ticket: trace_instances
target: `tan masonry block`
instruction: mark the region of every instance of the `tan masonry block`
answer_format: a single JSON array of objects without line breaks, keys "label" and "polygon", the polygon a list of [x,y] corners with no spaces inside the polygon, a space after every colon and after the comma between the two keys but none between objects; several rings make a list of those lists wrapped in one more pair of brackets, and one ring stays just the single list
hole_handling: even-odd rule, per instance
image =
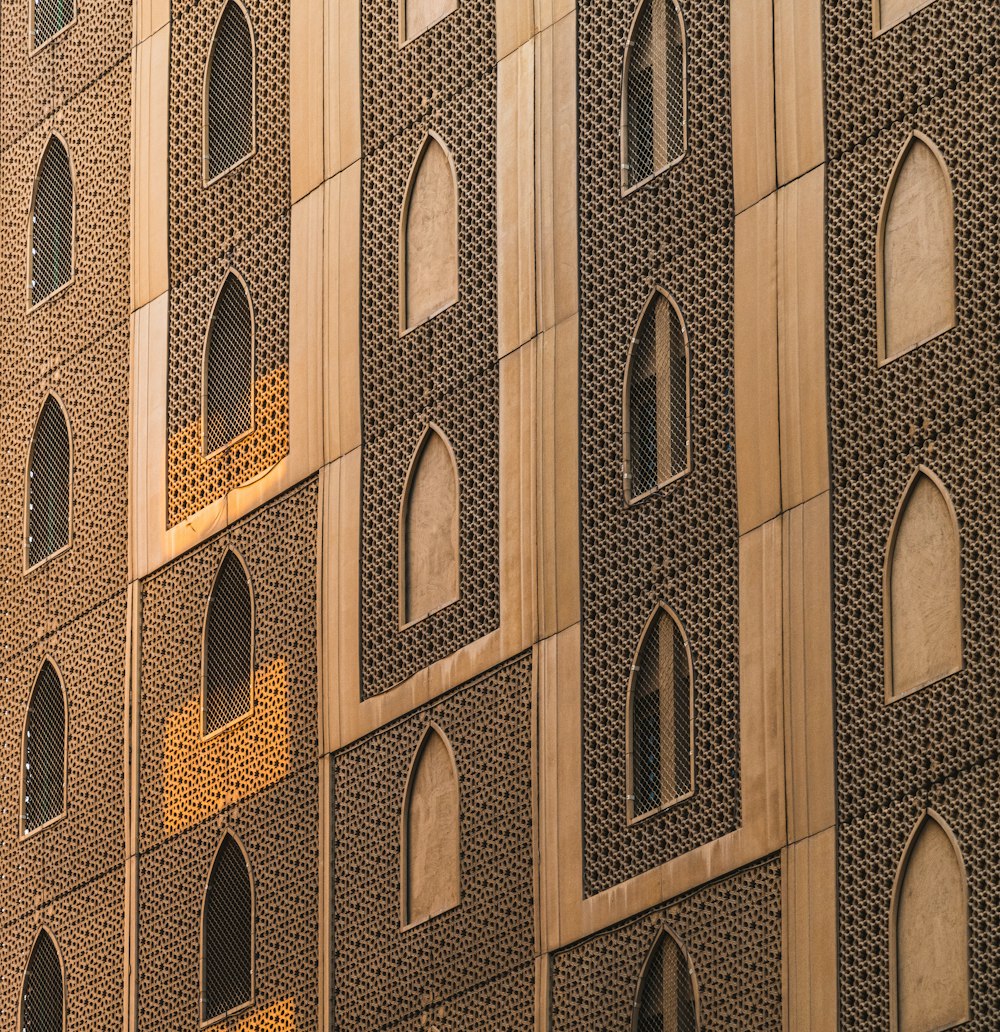
[{"label": "tan masonry block", "polygon": [[131,307],[134,312],[168,289],[167,193],[167,160],[169,61],[169,25],[165,26],[138,45],[133,52],[132,69],[131,269]]},{"label": "tan masonry block", "polygon": [[773,28],[772,0],[730,0],[731,42],[733,169],[736,212],[743,212],[776,189]]},{"label": "tan masonry block", "polygon": [[322,0],[290,0],[290,81],[289,90],[290,112],[291,199],[293,204],[318,186],[324,179],[325,152],[324,141],[324,22],[325,6]]},{"label": "tan masonry block", "polygon": [[779,185],[789,182],[825,162],[825,134],[823,88],[823,53],[822,0],[774,0],[775,100],[777,131],[777,172]]},{"label": "tan masonry block", "polygon": [[361,158],[361,121],[360,12],[361,0],[324,0],[326,6],[323,31],[324,45],[324,61],[325,175],[329,177],[343,170]]},{"label": "tan masonry block", "polygon": [[782,852],[782,948],[784,1028],[796,1032],[834,1032],[838,1029],[836,831],[831,829],[792,845]]},{"label": "tan masonry block", "polygon": [[170,20],[170,0],[134,0],[133,7],[133,48],[135,48],[168,25]]},{"label": "tan masonry block", "polygon": [[535,46],[530,40],[499,63],[498,71],[497,191],[498,251],[498,321],[499,353],[501,358],[534,336],[536,308],[535,285],[535,237],[534,88]]},{"label": "tan masonry block", "polygon": [[781,492],[783,506],[789,509],[828,489],[829,479],[827,426],[825,288],[825,172],[822,166],[778,190],[778,334],[780,398]]},{"label": "tan masonry block", "polygon": [[534,0],[535,14],[535,33],[543,32],[569,14],[574,14],[577,8],[577,0]]},{"label": "tan masonry block", "polygon": [[778,398],[777,245],[776,197],[772,195],[737,216],[735,227],[735,307],[734,324],[736,454],[739,519],[741,534],[775,517],[781,511]]},{"label": "tan masonry block", "polygon": [[784,568],[784,652],[786,787],[788,818],[788,841],[794,842],[829,828],[835,822],[834,741],[829,494],[823,494],[783,514]]},{"label": "tan masonry block", "polygon": [[543,331],[575,314],[578,306],[576,160],[576,14],[569,14],[536,37],[536,148],[537,160],[536,213],[538,238],[536,243],[537,285],[537,332]]},{"label": "tan masonry block", "polygon": [[[318,826],[319,878],[318,911],[320,915],[332,914],[333,859],[332,854],[332,822],[333,802],[331,796],[332,761],[330,755],[321,755],[318,762],[318,793],[319,815]],[[319,1029],[330,1029],[333,1024],[330,1011],[333,983],[332,933],[333,921],[328,919],[319,921],[317,970],[318,976],[318,1007],[317,1024]]]},{"label": "tan masonry block", "polygon": [[501,62],[516,51],[532,38],[535,28],[534,7],[537,0],[499,0],[496,6],[497,61]]}]

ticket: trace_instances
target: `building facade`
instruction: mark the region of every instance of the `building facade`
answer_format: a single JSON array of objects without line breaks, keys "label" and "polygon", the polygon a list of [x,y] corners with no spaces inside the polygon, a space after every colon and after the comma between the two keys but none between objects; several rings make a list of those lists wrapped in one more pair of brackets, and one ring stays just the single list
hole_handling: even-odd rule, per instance
[{"label": "building facade", "polygon": [[0,740],[0,1027],[24,1032],[230,1030],[658,1032],[996,1029],[1000,836],[994,486],[998,233],[998,11],[988,0],[243,0],[0,0],[0,405],[2,721]]}]

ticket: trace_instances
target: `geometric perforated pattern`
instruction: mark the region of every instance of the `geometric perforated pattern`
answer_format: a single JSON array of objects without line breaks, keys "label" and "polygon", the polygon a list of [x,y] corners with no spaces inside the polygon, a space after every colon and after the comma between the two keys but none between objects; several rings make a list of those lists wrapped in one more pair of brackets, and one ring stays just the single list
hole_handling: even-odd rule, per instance
[{"label": "geometric perforated pattern", "polygon": [[38,304],[66,283],[72,274],[74,214],[73,184],[68,154],[61,141],[53,136],[49,141],[39,166],[32,209],[31,230],[31,304]]},{"label": "geometric perforated pattern", "polygon": [[245,569],[239,559],[231,552],[227,552],[218,573],[209,603],[205,636],[205,651],[204,728],[206,735],[217,730],[250,711],[252,703],[253,649],[252,596]]},{"label": "geometric perforated pattern", "polygon": [[637,1001],[637,1011],[634,1032],[697,1032],[694,992],[686,958],[674,939],[668,934],[661,934],[649,957]]},{"label": "geometric perforated pattern", "polygon": [[32,440],[28,473],[27,555],[28,567],[34,566],[69,543],[71,474],[69,429],[62,409],[53,396],[49,395],[43,405]]},{"label": "geometric perforated pattern", "polygon": [[71,21],[75,14],[75,8],[72,0],[33,0],[33,24],[34,46],[39,47],[51,38]]},{"label": "geometric perforated pattern", "polygon": [[38,676],[30,701],[24,735],[23,802],[23,829],[26,834],[61,815],[65,807],[65,761],[66,715],[63,689],[55,669],[47,660]]},{"label": "geometric perforated pattern", "polygon": [[[738,616],[739,543],[733,409],[733,197],[729,63],[729,6],[709,0],[688,3],[686,13],[698,30],[688,38],[688,141],[685,159],[644,187],[622,196],[619,139],[623,58],[634,8],[627,4],[586,4],[577,9],[580,346],[579,365],[582,719],[585,891],[590,896],[734,830],[740,824]],[[698,665],[691,718],[698,757],[697,786],[692,796],[641,821],[629,823],[625,786],[628,776],[626,695],[637,643],[653,607],[663,600],[675,607]],[[622,383],[637,317],[657,285],[670,293],[683,313],[690,351],[691,441],[699,460],[685,476],[635,505],[623,505],[621,471],[623,454]]]},{"label": "geometric perforated pattern", "polygon": [[686,471],[689,463],[689,441],[687,385],[687,354],[682,325],[676,311],[663,295],[656,291],[651,305],[643,317],[633,346],[628,373],[628,461],[626,487],[631,498],[636,498]]},{"label": "geometric perforated pattern", "polygon": [[39,934],[34,946],[25,975],[21,1003],[21,1032],[63,1032],[64,1022],[63,976],[57,949],[49,934],[43,930]]},{"label": "geometric perforated pattern", "polygon": [[[456,11],[399,49],[400,0],[361,0],[362,85],[361,350],[362,420],[363,424],[361,670],[364,696],[375,695],[499,626],[499,377],[497,353],[496,113],[497,109],[496,4],[488,0],[462,0]],[[461,598],[402,631],[398,618],[399,548],[397,531],[399,507],[410,460],[429,421],[440,427],[452,446],[461,475],[459,517]],[[428,131],[440,132],[453,157],[457,181],[459,291],[457,302],[399,338],[399,249],[400,221],[410,169]]]},{"label": "geometric perforated pattern", "polygon": [[253,941],[253,902],[250,872],[243,852],[232,836],[227,834],[220,845],[207,884],[203,916],[204,952],[202,1019],[209,1020],[246,1005],[252,997]]},{"label": "geometric perforated pattern", "polygon": [[246,291],[238,277],[230,274],[222,287],[212,318],[207,348],[205,378],[205,452],[210,455],[250,430],[253,424],[253,332],[252,315]]},{"label": "geometric perforated pattern", "polygon": [[676,161],[683,155],[685,144],[685,78],[683,33],[680,13],[674,0],[645,0],[633,28],[628,59],[626,130],[628,161],[626,181],[628,186],[637,185]]},{"label": "geometric perforated pattern", "polygon": [[254,77],[252,33],[243,10],[236,0],[230,0],[220,19],[213,46],[207,86],[207,175],[210,180],[228,170],[251,153],[254,145],[253,102]]}]

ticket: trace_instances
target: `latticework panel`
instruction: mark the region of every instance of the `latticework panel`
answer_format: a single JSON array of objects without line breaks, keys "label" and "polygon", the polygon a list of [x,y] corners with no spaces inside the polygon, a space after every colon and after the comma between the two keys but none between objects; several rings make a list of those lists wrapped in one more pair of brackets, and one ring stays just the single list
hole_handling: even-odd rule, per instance
[{"label": "latticework panel", "polygon": [[[141,755],[147,759],[140,773],[140,832],[142,849],[220,812],[232,799],[251,796],[315,760],[317,745],[316,639],[317,485],[313,480],[257,511],[222,534],[150,577],[143,584]],[[208,603],[226,550],[233,549],[244,562],[253,590],[254,638],[253,715],[206,739],[203,734],[202,701],[203,636]]]},{"label": "latticework panel", "polygon": [[30,296],[32,304],[38,304],[68,282],[72,274],[74,205],[72,176],[69,156],[64,145],[58,138],[52,137],[47,145],[40,163],[35,183],[31,220]]},{"label": "latticework panel", "polygon": [[27,834],[63,814],[65,804],[66,744],[66,711],[63,687],[56,671],[47,660],[36,681],[29,703],[23,739],[22,794],[22,811],[23,831]]},{"label": "latticework panel", "polygon": [[253,1008],[231,1024],[247,1032],[315,1032],[317,1028],[317,958],[319,954],[319,800],[315,763],[170,838],[139,856],[139,898],[138,1031],[159,1032],[198,1028],[200,1019],[201,925],[202,905],[213,860],[227,831],[237,836],[248,857],[253,874],[255,955]]},{"label": "latticework panel", "polygon": [[[495,4],[486,0],[464,0],[455,11],[404,48],[399,49],[399,0],[362,0],[362,97],[364,161],[362,167],[362,415],[365,440],[362,509],[362,677],[365,696],[376,694],[495,628],[499,620],[499,389],[497,355],[496,250],[496,77]],[[399,577],[398,512],[410,459],[429,422],[439,425],[454,449],[459,475],[460,600],[403,631],[399,630]],[[427,131],[438,131],[452,154],[458,179],[458,303],[399,338],[399,227],[409,172]]]},{"label": "latticework panel", "polygon": [[[689,150],[679,165],[622,198],[618,138],[622,62],[633,9],[627,4],[589,4],[578,10],[580,256],[580,438],[585,886],[588,893],[604,889],[734,829],[739,823],[738,527],[734,445],[732,330],[733,290],[733,216],[729,68],[718,56],[729,51],[728,6],[702,0],[686,5],[689,97]],[[692,651],[696,687],[693,706],[698,773],[694,796],[659,815],[630,826],[627,822],[626,694],[633,657],[645,620],[658,602],[669,603],[684,624]],[[631,335],[653,287],[669,290],[684,317],[690,348],[692,472],[632,507],[624,503],[621,474],[623,449],[622,386]]]},{"label": "latticework panel", "polygon": [[27,475],[27,564],[31,568],[68,544],[70,532],[70,506],[72,483],[70,430],[64,412],[55,398],[50,395],[44,403],[33,433]]},{"label": "latticework panel", "polygon": [[253,660],[253,613],[252,590],[241,562],[232,552],[227,552],[223,559],[209,600],[205,631],[204,680],[204,727],[206,733],[214,732],[250,712],[252,700]]},{"label": "latticework panel", "polygon": [[[438,1009],[454,1016],[455,1028],[528,1028],[531,1022],[490,1020],[490,1012],[474,1014],[467,1001],[503,999],[502,979],[509,978],[519,988],[498,1013],[529,1015],[534,926],[531,813],[531,655],[523,655],[336,754],[333,775],[335,866],[334,903],[335,970],[334,1011],[338,1028],[410,1028],[432,1018]],[[400,891],[400,816],[410,762],[430,720],[444,731],[454,752],[460,787],[461,901],[457,907],[401,932]]]},{"label": "latticework panel", "polygon": [[227,834],[222,841],[213,863],[206,887],[202,919],[202,1020],[209,1020],[239,1009],[252,1001],[254,951],[252,874],[247,859],[234,838]]},{"label": "latticework panel", "polygon": [[207,179],[213,179],[251,155],[254,144],[254,53],[252,31],[241,6],[234,0],[230,0],[221,16],[213,43],[207,84],[206,119]]},{"label": "latticework panel", "polygon": [[[696,978],[701,1029],[735,1032],[782,1030],[781,869],[778,860],[772,860],[701,889],[554,955],[552,964],[551,1029],[555,1032],[592,1032],[596,1029],[631,1030],[640,978],[651,949],[665,925],[683,942]],[[673,1032],[669,1023],[655,1027],[655,1032]]]}]

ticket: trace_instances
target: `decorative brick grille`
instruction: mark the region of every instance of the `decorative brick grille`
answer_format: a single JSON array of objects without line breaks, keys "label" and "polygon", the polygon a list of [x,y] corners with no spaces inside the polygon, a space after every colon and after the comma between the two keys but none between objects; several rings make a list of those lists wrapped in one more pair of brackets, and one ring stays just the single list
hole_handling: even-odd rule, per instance
[{"label": "decorative brick grille", "polygon": [[69,543],[71,474],[71,460],[69,431],[64,414],[58,402],[50,395],[45,402],[38,420],[32,442],[28,474],[27,555],[28,567],[34,566]]},{"label": "decorative brick grille", "polygon": [[64,1020],[63,976],[57,948],[48,933],[42,930],[39,934],[32,951],[25,975],[22,995],[20,1020],[21,1032],[63,1032]]},{"label": "decorative brick grille", "polygon": [[231,552],[227,552],[222,562],[209,602],[205,638],[204,724],[206,734],[215,731],[249,712],[252,704],[253,653],[253,633],[251,588],[241,561]]},{"label": "decorative brick grille", "polygon": [[63,689],[57,673],[50,663],[46,662],[38,676],[29,704],[24,736],[23,787],[23,829],[25,833],[35,830],[63,813],[65,802],[65,761],[66,715]]},{"label": "decorative brick grille", "polygon": [[252,32],[243,10],[235,0],[230,0],[221,16],[214,40],[207,84],[207,176],[213,179],[234,166],[252,153],[254,146],[254,52]]},{"label": "decorative brick grille", "polygon": [[31,304],[38,304],[68,282],[72,274],[74,210],[73,183],[68,154],[62,142],[56,137],[51,137],[39,166],[32,210],[31,237]]},{"label": "decorative brick grille", "polygon": [[203,919],[203,984],[202,1019],[210,1020],[245,1006],[252,998],[253,938],[253,905],[251,875],[244,854],[232,836],[226,834],[217,853],[207,885]]},{"label": "decorative brick grille", "polygon": [[205,452],[209,454],[218,451],[253,428],[253,320],[247,293],[238,277],[230,274],[225,281],[213,312],[206,354],[205,385]]}]

